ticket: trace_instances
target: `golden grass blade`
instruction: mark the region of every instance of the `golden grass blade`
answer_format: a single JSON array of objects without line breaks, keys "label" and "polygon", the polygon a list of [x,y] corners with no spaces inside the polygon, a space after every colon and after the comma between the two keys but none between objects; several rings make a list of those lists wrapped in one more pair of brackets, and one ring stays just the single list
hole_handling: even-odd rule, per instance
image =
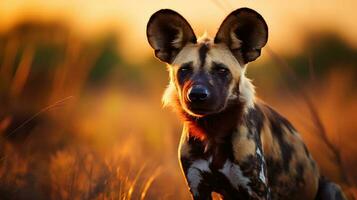
[{"label": "golden grass blade", "polygon": [[23,54],[19,65],[17,69],[13,80],[12,83],[10,91],[11,96],[14,97],[18,96],[22,91],[25,84],[28,78],[29,72],[30,74],[31,65],[33,60],[34,54],[35,51],[33,47],[29,47],[27,48],[26,48]]},{"label": "golden grass blade", "polygon": [[37,117],[43,113],[52,109],[59,106],[64,105],[65,102],[75,97],[73,96],[69,96],[50,105],[44,108],[25,121],[12,131],[7,135],[7,137],[11,136],[13,134],[18,130],[24,126]]},{"label": "golden grass blade", "polygon": [[146,164],[144,164],[140,169],[136,175],[132,183],[129,188],[127,195],[127,199],[130,200],[132,197],[133,192],[135,188],[137,182],[140,176],[144,170],[146,166]]},{"label": "golden grass blade", "polygon": [[155,171],[149,178],[145,184],[144,188],[141,194],[141,198],[139,199],[143,200],[145,199],[147,192],[152,184],[153,182],[156,178],[161,172],[161,167],[158,167]]},{"label": "golden grass blade", "polygon": [[14,39],[10,39],[5,46],[4,53],[4,57],[0,67],[0,74],[1,78],[7,81],[9,81],[11,78],[11,69],[13,66],[15,61],[16,55],[18,51],[19,46],[19,42],[18,39],[12,38]]}]

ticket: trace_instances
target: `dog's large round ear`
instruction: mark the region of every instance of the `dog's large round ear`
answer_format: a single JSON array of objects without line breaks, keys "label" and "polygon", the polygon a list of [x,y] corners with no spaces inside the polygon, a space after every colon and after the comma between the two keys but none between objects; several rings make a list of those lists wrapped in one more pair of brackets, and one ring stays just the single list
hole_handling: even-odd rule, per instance
[{"label": "dog's large round ear", "polygon": [[151,46],[155,51],[156,57],[165,62],[171,63],[175,57],[184,46],[188,43],[196,43],[196,37],[190,25],[181,15],[174,11],[169,9],[162,9],[153,14],[150,19],[147,25],[147,39]]},{"label": "dog's large round ear", "polygon": [[225,18],[218,31],[215,37],[215,43],[225,43],[232,52],[233,54],[241,64],[245,64],[258,58],[261,52],[261,48],[264,47],[267,42],[268,36],[268,28],[266,23],[262,16],[254,10],[247,8],[241,8],[234,11]]}]

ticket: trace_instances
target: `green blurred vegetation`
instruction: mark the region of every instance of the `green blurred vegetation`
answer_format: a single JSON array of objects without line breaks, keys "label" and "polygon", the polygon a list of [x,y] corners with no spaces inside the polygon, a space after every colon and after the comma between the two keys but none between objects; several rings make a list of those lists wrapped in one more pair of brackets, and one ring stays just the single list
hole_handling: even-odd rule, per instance
[{"label": "green blurred vegetation", "polygon": [[[317,82],[322,79],[324,79],[330,73],[344,72],[351,73],[352,79],[357,80],[357,49],[352,47],[337,34],[329,32],[319,33],[320,34],[310,33],[306,37],[303,47],[304,51],[297,55],[282,57],[285,65],[285,69],[278,63],[271,58],[266,62],[257,64],[252,62],[248,71],[248,76],[255,80],[257,85],[265,85],[268,81],[274,87],[281,85],[296,90],[298,85],[302,86],[312,83],[308,81],[313,81]],[[355,80],[350,86],[353,91],[356,91],[357,82]],[[294,77],[293,79],[290,74],[285,72],[290,72]],[[275,53],[279,55],[279,52],[273,52]]]}]

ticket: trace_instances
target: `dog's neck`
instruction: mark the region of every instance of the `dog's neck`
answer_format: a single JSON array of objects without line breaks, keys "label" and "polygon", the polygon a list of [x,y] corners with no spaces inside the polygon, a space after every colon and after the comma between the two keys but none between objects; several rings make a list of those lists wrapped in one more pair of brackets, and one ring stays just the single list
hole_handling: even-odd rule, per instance
[{"label": "dog's neck", "polygon": [[195,117],[188,114],[182,110],[181,112],[185,125],[187,125],[189,132],[189,134],[200,139],[204,140],[208,140],[215,143],[219,143],[223,141],[233,133],[237,128],[242,119],[244,112],[243,113],[244,104],[237,99],[233,102],[232,102],[221,112],[201,117]]}]

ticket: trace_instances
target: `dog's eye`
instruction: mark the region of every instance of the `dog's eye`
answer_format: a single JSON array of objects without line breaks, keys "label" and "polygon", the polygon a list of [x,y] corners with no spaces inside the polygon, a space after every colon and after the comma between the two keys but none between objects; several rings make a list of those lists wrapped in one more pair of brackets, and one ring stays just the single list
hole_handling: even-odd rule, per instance
[{"label": "dog's eye", "polygon": [[214,68],[213,69],[214,71],[220,74],[225,75],[229,73],[229,69],[222,64],[215,64]]},{"label": "dog's eye", "polygon": [[227,73],[228,71],[228,69],[223,67],[221,67],[216,70],[220,73]]},{"label": "dog's eye", "polygon": [[179,72],[184,72],[184,73],[192,71],[192,67],[191,64],[186,64],[182,65],[179,69],[178,68]]}]

